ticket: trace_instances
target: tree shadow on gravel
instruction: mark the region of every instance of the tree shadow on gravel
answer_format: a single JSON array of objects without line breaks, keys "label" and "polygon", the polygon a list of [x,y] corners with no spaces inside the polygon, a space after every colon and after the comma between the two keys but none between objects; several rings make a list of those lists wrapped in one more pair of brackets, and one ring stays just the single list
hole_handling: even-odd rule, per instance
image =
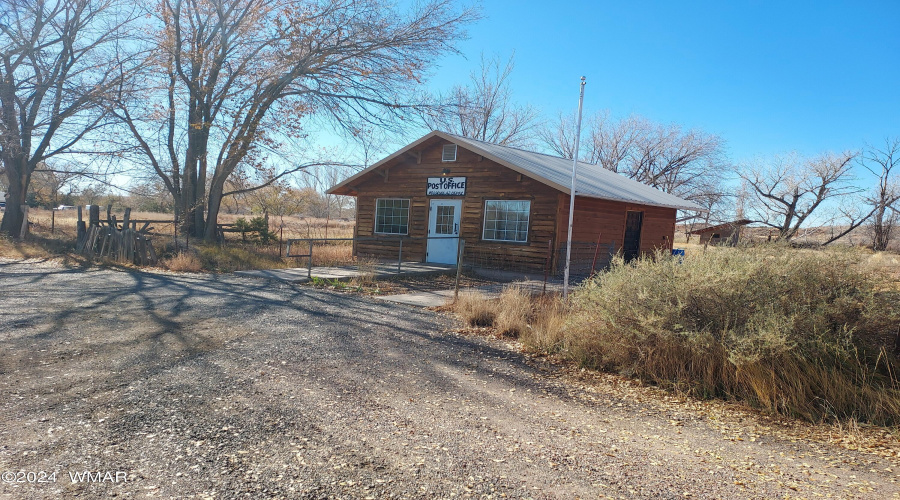
[{"label": "tree shadow on gravel", "polygon": [[[98,423],[90,436],[100,442],[115,442],[120,451],[110,455],[97,452],[92,460],[111,467],[149,452],[158,465],[172,471],[183,465],[165,462],[189,447],[210,449],[199,471],[232,471],[224,484],[205,479],[184,487],[165,486],[163,490],[173,497],[201,488],[246,487],[241,471],[251,467],[260,471],[281,460],[296,462],[290,443],[305,436],[323,463],[336,454],[356,464],[354,478],[387,471],[399,477],[410,472],[391,461],[404,450],[388,456],[363,443],[348,444],[346,436],[367,433],[384,437],[400,432],[409,438],[434,416],[420,401],[441,398],[484,408],[511,408],[512,389],[571,400],[561,388],[545,379],[519,355],[493,345],[484,339],[444,334],[453,320],[430,311],[395,305],[369,298],[249,278],[215,275],[166,274],[134,271],[37,269],[8,266],[0,272],[0,289],[15,290],[10,309],[0,317],[0,347],[11,354],[0,361],[0,373],[29,381],[18,388],[27,398],[13,398],[9,387],[0,392],[12,402],[5,410],[6,421],[47,422],[45,426],[73,424],[84,419]],[[70,436],[64,446],[34,443],[25,446],[43,450],[28,457],[52,456],[58,462],[83,460],[85,436]],[[291,474],[314,484],[328,484],[345,473],[313,465],[291,470]],[[236,449],[260,449],[259,455],[239,456]],[[28,324],[5,333],[5,325]],[[462,441],[453,445],[466,448],[474,445]],[[491,425],[490,421],[476,420],[479,426]],[[507,418],[502,411],[490,418]]]},{"label": "tree shadow on gravel", "polygon": [[[86,325],[90,331],[93,355],[110,360],[119,368],[107,382],[114,387],[136,379],[144,379],[219,348],[224,341],[198,327],[210,321],[243,331],[238,335],[259,334],[277,326],[285,342],[309,325],[318,324],[328,332],[325,349],[306,349],[296,354],[313,363],[325,355],[344,364],[346,370],[357,370],[369,376],[392,377],[398,366],[413,365],[437,391],[460,391],[457,383],[442,374],[447,368],[467,370],[515,385],[533,384],[535,370],[520,356],[487,344],[484,340],[440,334],[450,321],[432,312],[392,305],[353,295],[322,291],[263,280],[216,275],[183,275],[136,272],[83,271],[67,269],[33,269],[0,273],[0,284],[14,279],[18,301],[42,303],[42,310],[23,315],[15,320],[39,326],[37,331],[2,341],[33,346],[35,342],[79,341],[79,326]],[[296,325],[284,323],[281,318],[300,318]],[[496,363],[502,363],[509,369],[496,371]],[[118,335],[101,335],[104,328]],[[266,318],[262,324],[254,325],[262,317]],[[65,300],[53,299],[59,293]]]}]

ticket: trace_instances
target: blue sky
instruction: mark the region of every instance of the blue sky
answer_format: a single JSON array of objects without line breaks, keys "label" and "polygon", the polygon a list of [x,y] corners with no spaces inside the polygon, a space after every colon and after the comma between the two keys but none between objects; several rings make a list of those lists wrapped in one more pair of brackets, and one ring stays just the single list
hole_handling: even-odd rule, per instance
[{"label": "blue sky", "polygon": [[429,86],[438,91],[466,81],[470,72],[478,67],[481,52],[506,58],[515,51],[516,68],[511,78],[515,99],[537,106],[549,117],[576,109],[579,77],[586,76],[585,113],[608,108],[616,118],[636,113],[658,122],[675,123],[720,135],[727,141],[732,159],[738,162],[791,151],[809,155],[831,150],[856,149],[889,136],[900,136],[900,1],[884,2],[753,2],[535,1],[483,0],[484,19],[469,29],[470,38],[458,46],[465,57],[451,56],[440,61]]}]

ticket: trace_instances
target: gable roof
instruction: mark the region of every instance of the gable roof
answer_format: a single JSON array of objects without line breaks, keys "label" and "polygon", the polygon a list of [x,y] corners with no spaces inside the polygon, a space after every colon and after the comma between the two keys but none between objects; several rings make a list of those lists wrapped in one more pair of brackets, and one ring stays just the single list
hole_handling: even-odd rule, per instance
[{"label": "gable roof", "polygon": [[[570,194],[571,184],[572,160],[476,140],[438,131],[432,131],[416,141],[329,189],[329,194],[345,194],[350,184],[364,175],[379,168],[387,163],[428,140],[437,137],[447,140],[526,176],[534,179],[567,194]],[[596,165],[579,161],[575,191],[577,196],[686,210],[707,212],[706,209],[695,203],[664,192]]]}]

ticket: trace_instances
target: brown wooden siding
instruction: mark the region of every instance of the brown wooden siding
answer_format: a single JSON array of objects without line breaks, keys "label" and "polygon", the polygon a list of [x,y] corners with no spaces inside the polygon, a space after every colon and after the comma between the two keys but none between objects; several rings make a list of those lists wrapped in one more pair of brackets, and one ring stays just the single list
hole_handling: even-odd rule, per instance
[{"label": "brown wooden siding", "polygon": [[[644,213],[640,241],[640,251],[644,254],[653,252],[657,249],[671,249],[675,231],[676,209],[657,207],[581,197],[576,197],[573,230],[573,242],[595,243],[599,240],[602,246],[613,243],[616,251],[621,250],[624,239],[626,215],[628,211],[640,211]],[[569,206],[569,195],[559,193],[559,221],[557,239],[561,242],[566,242]]]},{"label": "brown wooden siding", "polygon": [[[357,194],[356,236],[365,240],[357,243],[358,256],[390,260],[397,258],[399,236],[374,234],[374,217],[376,198],[401,198],[410,200],[409,232],[403,243],[404,261],[425,261],[428,214],[430,197],[425,195],[428,177],[440,177],[444,169],[450,169],[449,176],[467,176],[467,192],[463,198],[460,233],[466,244],[466,263],[543,271],[551,246],[555,266],[559,248],[566,239],[568,212],[568,196],[546,185],[460,147],[455,162],[441,162],[443,139],[421,145],[419,151],[406,154],[381,168],[358,179],[351,187]],[[641,252],[646,253],[658,248],[671,248],[674,235],[676,210],[580,197],[576,201],[576,208],[573,241],[594,244],[601,232],[601,244],[615,243],[615,250],[621,249],[624,236],[626,211],[635,210],[644,212],[640,246]],[[485,200],[531,200],[528,241],[525,243],[482,241]],[[458,197],[434,197],[446,199],[458,199]]]},{"label": "brown wooden siding", "polygon": [[[444,169],[450,169],[450,176],[467,176],[467,191],[463,198],[460,233],[466,244],[466,260],[473,261],[488,259],[497,263],[514,263],[537,270],[542,269],[547,255],[548,241],[554,238],[556,230],[557,191],[543,184],[462,148],[458,149],[457,162],[441,162],[441,151],[443,142],[427,146],[421,153],[421,164],[413,155],[408,155],[389,167],[385,177],[375,172],[360,179],[353,187],[357,193],[357,236],[361,238],[377,238],[381,241],[359,241],[358,246],[359,255],[385,259],[397,259],[398,236],[374,235],[374,215],[376,198],[399,198],[410,199],[409,239],[403,243],[404,260],[425,261],[426,243],[421,238],[427,236],[429,199],[460,199],[456,197],[429,197],[425,195],[428,177],[440,177]],[[526,243],[482,241],[485,200],[530,200],[531,204],[528,239]]]}]

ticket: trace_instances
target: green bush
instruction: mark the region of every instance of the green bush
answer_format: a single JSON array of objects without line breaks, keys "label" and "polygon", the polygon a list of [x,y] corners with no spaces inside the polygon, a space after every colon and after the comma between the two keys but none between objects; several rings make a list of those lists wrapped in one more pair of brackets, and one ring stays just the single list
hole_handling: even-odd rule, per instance
[{"label": "green bush", "polygon": [[[277,235],[273,232],[269,232],[268,220],[264,217],[253,217],[249,222],[243,218],[239,218],[235,221],[234,226],[241,234],[243,241],[255,241],[260,243],[267,244],[278,240]],[[248,233],[250,233],[250,238],[248,239]]]},{"label": "green bush", "polygon": [[794,250],[783,247],[722,249],[685,258],[683,262],[661,255],[627,264],[620,259],[614,262],[610,270],[595,277],[573,294],[569,316],[554,348],[586,366],[623,373],[698,396],[742,400],[773,411],[814,420],[851,418],[886,425],[900,425],[900,384],[897,359],[892,353],[892,337],[898,323],[897,293],[888,290],[884,278],[861,269],[857,252]]}]

